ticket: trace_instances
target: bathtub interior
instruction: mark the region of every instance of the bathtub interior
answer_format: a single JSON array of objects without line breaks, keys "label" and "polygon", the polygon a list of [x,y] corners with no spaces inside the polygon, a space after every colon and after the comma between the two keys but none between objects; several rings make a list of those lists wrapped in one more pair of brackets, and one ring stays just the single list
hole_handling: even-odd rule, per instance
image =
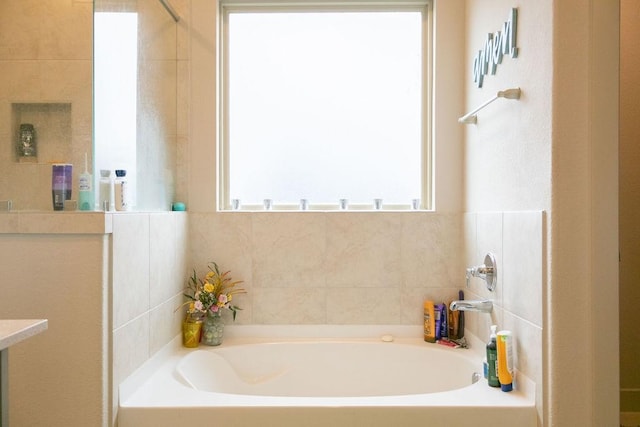
[{"label": "bathtub interior", "polygon": [[[222,347],[187,349],[181,347],[179,337],[165,347],[119,386],[118,427],[137,427],[205,423],[214,418],[223,417],[225,426],[247,427],[256,425],[283,426],[343,426],[362,425],[373,426],[401,425],[409,427],[423,425],[439,426],[474,425],[536,427],[534,382],[518,374],[514,392],[506,393],[488,386],[484,378],[472,385],[468,369],[481,372],[484,343],[468,334],[472,349],[450,349],[418,340],[421,330],[413,327],[306,327],[230,326]],[[357,343],[360,365],[369,365],[376,368],[351,382],[368,389],[379,383],[385,369],[393,371],[383,353],[405,346],[418,346],[458,361],[445,367],[429,367],[428,383],[444,382],[438,375],[446,377],[448,390],[409,389],[363,392],[363,388],[345,391],[328,380],[322,393],[291,392],[291,384],[287,382],[277,384],[282,375],[283,364],[277,356],[286,346],[303,344],[302,352],[325,347],[322,351],[332,354],[331,344]],[[393,354],[398,365],[405,365],[412,374],[398,383],[420,384],[426,381],[420,376],[421,367],[404,363],[406,355]],[[329,378],[326,367],[321,369],[318,365],[323,358],[301,354],[318,375],[314,378]],[[204,376],[202,366],[225,365],[227,378]],[[380,336],[391,333],[395,338],[393,343],[381,343]],[[341,365],[342,360],[329,358],[327,366]],[[338,373],[342,376],[354,373],[347,369]],[[255,362],[264,358],[273,359],[264,364]],[[426,360],[422,367],[435,364]],[[255,385],[265,388],[256,392]]]},{"label": "bathtub interior", "polygon": [[247,395],[294,397],[357,397],[402,395],[441,392],[462,388],[472,384],[473,374],[479,371],[476,361],[461,351],[457,352],[447,348],[405,343],[330,341],[298,341],[265,343],[196,350],[187,355],[178,363],[176,371],[180,378],[196,390],[219,393]]}]

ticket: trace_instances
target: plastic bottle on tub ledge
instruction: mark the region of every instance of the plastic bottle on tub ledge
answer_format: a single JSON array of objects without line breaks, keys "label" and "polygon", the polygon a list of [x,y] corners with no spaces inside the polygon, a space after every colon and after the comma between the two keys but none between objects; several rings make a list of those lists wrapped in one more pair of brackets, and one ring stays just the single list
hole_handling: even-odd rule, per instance
[{"label": "plastic bottle on tub ledge", "polygon": [[497,345],[497,334],[496,336],[497,325],[491,325],[491,332],[489,340],[486,346],[486,357],[488,369],[487,374],[488,385],[492,387],[500,387],[500,383],[498,379],[498,368]]},{"label": "plastic bottle on tub ledge", "polygon": [[514,364],[513,359],[513,340],[512,331],[504,330],[497,333],[497,343],[498,365],[498,377],[502,391],[507,392],[511,391],[513,388]]},{"label": "plastic bottle on tub ledge", "polygon": [[126,170],[120,169],[115,171],[116,175],[115,186],[115,209],[118,211],[124,211],[128,210],[128,184],[126,178]]},{"label": "plastic bottle on tub ledge", "polygon": [[429,300],[425,300],[423,304],[424,306],[424,341],[432,343],[436,343],[436,336],[435,327],[436,329],[435,320],[435,309],[433,301]]}]

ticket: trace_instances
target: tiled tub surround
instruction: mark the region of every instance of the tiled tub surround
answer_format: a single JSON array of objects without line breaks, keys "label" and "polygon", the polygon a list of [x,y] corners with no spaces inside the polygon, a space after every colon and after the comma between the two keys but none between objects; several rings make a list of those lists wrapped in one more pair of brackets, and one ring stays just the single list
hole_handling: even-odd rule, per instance
[{"label": "tiled tub surround", "polygon": [[[542,390],[542,303],[545,272],[544,211],[518,211],[451,214],[425,212],[254,212],[189,213],[189,264],[201,269],[211,259],[231,271],[233,277],[244,280],[249,293],[238,297],[237,303],[244,309],[238,314],[237,324],[390,324],[413,325],[422,323],[422,300],[427,297],[439,301],[451,300],[463,288],[467,299],[490,298],[494,303],[493,314],[467,313],[467,328],[482,339],[488,337],[491,324],[514,331],[517,369],[535,382],[537,390]],[[487,292],[483,281],[473,279],[468,290],[463,286],[466,266],[481,264],[487,252],[495,253],[498,265],[498,284],[495,293]],[[541,393],[536,393],[538,417],[542,419]]]},{"label": "tiled tub surround", "polygon": [[[498,267],[498,280],[495,292],[491,293],[487,291],[485,282],[477,278],[472,279],[466,293],[467,299],[491,299],[494,303],[493,312],[489,315],[482,313],[466,313],[467,325],[470,331],[480,338],[488,338],[491,324],[498,324],[498,330],[505,329],[513,331],[514,335],[515,365],[519,371],[535,382],[537,390],[542,390],[542,341],[543,325],[542,306],[545,278],[545,211],[522,211],[520,212],[485,212],[465,214],[463,219],[464,225],[465,259],[468,266],[482,264],[485,254],[490,251],[496,256]],[[542,420],[542,409],[541,392],[536,393],[538,416]]]},{"label": "tiled tub surround", "polygon": [[[473,279],[466,298],[489,297],[495,302],[493,315],[468,313],[467,328],[483,339],[491,322],[514,331],[516,338],[516,365],[521,372],[534,380],[539,391],[541,384],[541,304],[543,280],[543,212],[444,214],[425,212],[335,212],[114,213],[12,213],[0,214],[3,254],[8,266],[20,266],[22,258],[34,257],[45,277],[59,277],[38,314],[52,321],[47,339],[53,340],[47,360],[63,360],[67,351],[54,344],[60,341],[56,320],[74,323],[79,312],[68,310],[73,295],[87,283],[112,281],[112,294],[100,303],[105,287],[88,300],[83,290],[81,307],[97,314],[109,298],[113,307],[99,321],[105,329],[105,342],[94,332],[95,345],[85,341],[81,348],[99,351],[89,358],[98,362],[90,370],[97,379],[89,385],[97,390],[81,394],[95,396],[109,384],[101,380],[103,367],[110,371],[111,383],[117,385],[179,333],[180,312],[175,314],[188,271],[193,267],[202,270],[211,259],[232,272],[233,277],[244,281],[249,294],[236,297],[241,308],[236,324],[381,325],[421,325],[423,299],[449,300],[464,286],[464,267],[479,263],[488,250],[496,254],[499,271],[498,289],[493,297],[486,294],[480,282]],[[19,309],[20,287],[7,287],[16,291],[3,298],[7,314]],[[10,284],[22,282],[24,270],[17,268],[4,271]],[[112,339],[112,362],[103,366],[105,354],[98,349]],[[51,414],[66,414],[65,403],[52,400]],[[42,391],[56,396],[55,386],[61,382],[51,380]],[[54,250],[70,257],[63,263],[48,256]],[[78,265],[100,266],[90,270],[77,270]],[[53,305],[51,296],[58,295],[65,300]],[[87,402],[83,407],[90,411],[100,408]],[[76,418],[81,422],[94,418],[88,414]],[[115,386],[110,403],[118,403]],[[58,236],[44,234],[43,225]],[[55,359],[53,347],[63,352]]]},{"label": "tiled tub surround", "polygon": [[427,297],[438,301],[451,300],[464,285],[464,267],[461,257],[461,215],[412,212],[272,212],[245,212],[189,213],[189,265],[203,271],[208,261],[216,261],[224,270],[231,270],[232,278],[243,280],[249,294],[237,296],[236,302],[244,309],[238,313],[237,324],[422,324],[422,300]]},{"label": "tiled tub surround", "polygon": [[113,214],[112,266],[113,338],[113,409],[115,414],[118,400],[117,385],[161,348],[179,334],[183,312],[175,310],[181,303],[188,270],[186,263],[188,217],[186,212],[135,213]]}]

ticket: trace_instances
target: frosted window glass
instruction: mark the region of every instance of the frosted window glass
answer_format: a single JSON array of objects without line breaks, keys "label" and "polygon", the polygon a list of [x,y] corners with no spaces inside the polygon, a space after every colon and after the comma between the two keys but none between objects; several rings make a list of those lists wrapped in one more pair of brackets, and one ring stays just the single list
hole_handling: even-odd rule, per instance
[{"label": "frosted window glass", "polygon": [[322,203],[337,204],[339,199],[347,198],[350,204],[371,204],[374,198],[382,198],[385,203],[409,204],[410,200],[421,197],[422,155],[423,140],[422,123],[423,74],[422,17],[421,12],[399,12],[297,13],[230,13],[228,23],[228,165],[229,199],[240,199],[243,204],[261,204],[264,198],[273,199],[274,203],[295,203],[303,197],[313,204]]}]

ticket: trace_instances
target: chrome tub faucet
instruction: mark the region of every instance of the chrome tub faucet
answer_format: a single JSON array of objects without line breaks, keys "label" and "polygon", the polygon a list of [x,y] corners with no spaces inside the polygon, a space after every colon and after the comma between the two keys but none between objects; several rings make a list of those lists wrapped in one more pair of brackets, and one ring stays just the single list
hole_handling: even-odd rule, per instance
[{"label": "chrome tub faucet", "polygon": [[491,313],[493,308],[493,303],[489,300],[459,300],[457,301],[453,301],[450,305],[450,310],[455,311],[473,311],[478,312]]}]

